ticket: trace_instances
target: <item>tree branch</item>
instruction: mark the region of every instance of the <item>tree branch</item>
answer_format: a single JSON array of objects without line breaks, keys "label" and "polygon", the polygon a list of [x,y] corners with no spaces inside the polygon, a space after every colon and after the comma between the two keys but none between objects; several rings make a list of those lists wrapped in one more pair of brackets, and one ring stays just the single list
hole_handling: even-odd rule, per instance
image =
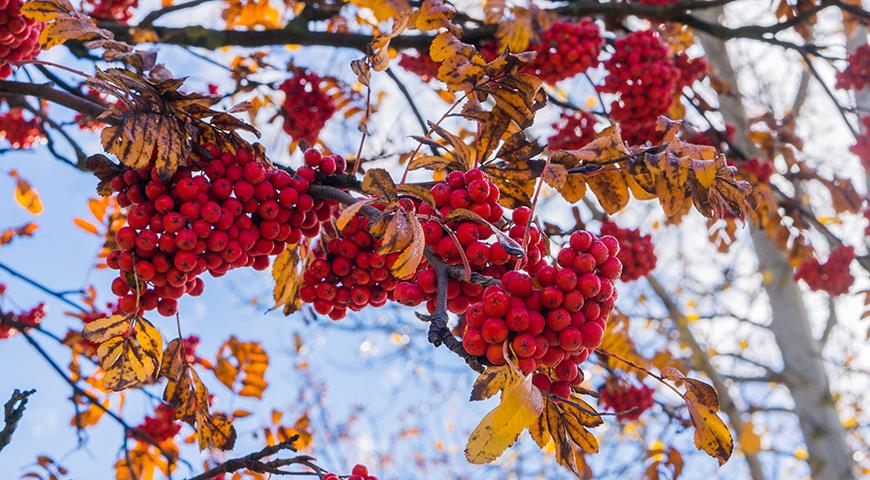
[{"label": "tree branch", "polygon": [[95,118],[105,111],[106,107],[90,100],[78,96],[71,93],[53,88],[51,83],[38,84],[25,82],[2,80],[0,83],[0,95],[17,96],[32,96],[43,99],[61,105],[88,116]]},{"label": "tree branch", "polygon": [[[280,459],[267,462],[262,462],[263,458],[274,455],[283,450],[297,451],[292,445],[298,440],[299,435],[294,435],[284,441],[272,446],[268,446],[259,451],[241,457],[230,459],[211,469],[198,475],[189,478],[188,480],[207,480],[224,474],[231,473],[244,469],[259,473],[280,475],[292,473],[277,469],[278,467],[294,464],[305,465],[313,470],[312,474],[318,475],[326,472],[312,462],[313,458],[305,455],[295,457],[288,459]],[[310,472],[291,472],[297,474],[301,474]]]},{"label": "tree branch", "polygon": [[34,389],[23,391],[15,389],[9,400],[4,404],[4,420],[5,426],[0,432],[0,451],[2,451],[11,441],[14,432],[23,416],[29,396],[36,392]]}]

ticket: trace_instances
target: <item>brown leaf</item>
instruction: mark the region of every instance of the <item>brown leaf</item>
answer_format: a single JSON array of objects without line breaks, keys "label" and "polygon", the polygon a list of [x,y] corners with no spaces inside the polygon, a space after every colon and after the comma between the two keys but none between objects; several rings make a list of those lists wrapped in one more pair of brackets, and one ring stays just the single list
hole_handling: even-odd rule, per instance
[{"label": "brown leaf", "polygon": [[414,276],[421,261],[422,261],[425,247],[425,235],[422,226],[416,216],[411,212],[406,212],[407,218],[411,227],[413,237],[411,241],[400,254],[390,269],[393,275],[400,280],[409,279]]},{"label": "brown leaf", "polygon": [[520,378],[506,365],[489,367],[477,378],[473,386],[470,398],[471,401],[476,401],[488,399],[497,393],[506,389]]},{"label": "brown leaf", "polygon": [[377,196],[389,202],[393,202],[397,200],[398,193],[397,188],[390,175],[386,170],[379,168],[374,168],[366,171],[361,187],[362,191],[368,194]]},{"label": "brown leaf", "polygon": [[683,382],[687,389],[686,396],[687,394],[688,399],[699,404],[718,410],[719,406],[719,401],[717,392],[712,386],[699,380],[687,377],[682,379]]}]

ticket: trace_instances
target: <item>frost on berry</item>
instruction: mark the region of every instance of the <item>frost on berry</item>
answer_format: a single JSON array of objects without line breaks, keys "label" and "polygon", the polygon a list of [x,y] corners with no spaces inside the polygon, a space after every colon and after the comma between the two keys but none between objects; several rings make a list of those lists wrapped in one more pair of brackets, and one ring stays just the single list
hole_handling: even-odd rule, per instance
[{"label": "frost on berry", "polygon": [[306,151],[306,159],[317,159],[317,169],[306,165],[298,169],[295,175],[260,162],[249,150],[223,151],[213,144],[205,144],[202,149],[207,153],[180,169],[168,180],[162,180],[156,169],[128,170],[110,181],[119,206],[127,208],[126,225],[117,230],[115,237],[116,248],[105,259],[109,267],[120,271],[119,277],[113,282],[112,289],[117,296],[120,310],[127,313],[157,309],[165,317],[177,313],[179,298],[185,295],[199,296],[205,286],[200,275],[206,272],[217,278],[232,269],[247,267],[263,270],[269,267],[270,257],[281,253],[287,245],[298,244],[304,237],[313,238],[319,234],[321,222],[335,214],[336,204],[313,199],[308,193],[309,184],[316,179],[318,169],[328,168],[330,174],[343,171],[345,163],[331,156],[323,157],[315,150]]},{"label": "frost on berry", "polygon": [[656,117],[667,113],[673,102],[680,79],[681,73],[670,56],[667,46],[657,34],[651,30],[645,30],[626,35],[616,41],[614,54],[603,64],[608,72],[604,84],[598,88],[602,92],[619,95],[611,109],[611,114],[619,123],[622,129],[623,138],[631,144],[638,145],[648,141],[655,142],[661,137],[661,133],[656,131]]},{"label": "frost on berry", "polygon": [[436,78],[441,63],[433,61],[426,51],[417,50],[414,56],[406,52],[402,52],[399,57],[399,65],[404,69],[415,74],[420,77],[423,82],[428,82]]},{"label": "frost on berry", "polygon": [[4,3],[0,1],[0,53],[0,78],[5,78],[12,74],[12,64],[32,59],[36,57],[40,51],[39,36],[45,24],[27,18],[21,14],[20,10],[23,4],[23,0],[9,0]]},{"label": "frost on berry", "polygon": [[581,148],[595,138],[595,119],[593,115],[587,112],[579,111],[573,112],[562,112],[558,121],[552,125],[554,132],[548,139],[548,149],[553,150],[571,150]]},{"label": "frost on berry", "polygon": [[326,94],[321,87],[323,79],[315,73],[301,68],[291,68],[289,72],[290,76],[279,86],[285,96],[280,110],[284,120],[283,126],[284,131],[294,139],[311,143],[315,141],[326,122],[336,112],[336,107],[331,97]]},{"label": "frost on berry", "polygon": [[848,66],[842,71],[837,73],[836,80],[836,88],[843,89],[863,90],[866,86],[870,85],[870,45],[864,44],[859,47],[852,53],[848,55]]},{"label": "frost on berry", "polygon": [[639,229],[624,229],[607,219],[602,222],[601,234],[615,237],[618,241],[620,248],[617,257],[622,265],[622,271],[620,277],[621,281],[632,281],[649,274],[656,266],[656,257],[651,235],[641,235]]},{"label": "frost on berry", "polygon": [[830,254],[828,260],[824,263],[819,262],[816,258],[808,258],[801,263],[794,275],[794,280],[803,280],[813,291],[823,291],[834,297],[847,293],[854,280],[849,270],[849,266],[854,258],[854,247],[845,245],[838,245]]},{"label": "frost on berry", "polygon": [[19,108],[10,108],[7,112],[0,114],[0,138],[4,139],[13,149],[26,149],[30,148],[35,144],[45,142],[45,137],[40,127],[40,123],[37,117],[33,117],[29,119],[24,119],[23,110]]},{"label": "frost on berry", "polygon": [[644,385],[638,386],[632,385],[624,381],[613,379],[609,379],[599,390],[599,401],[602,407],[609,410],[617,413],[617,419],[622,421],[629,420],[637,420],[641,414],[653,406],[653,395],[654,391],[651,387]]}]

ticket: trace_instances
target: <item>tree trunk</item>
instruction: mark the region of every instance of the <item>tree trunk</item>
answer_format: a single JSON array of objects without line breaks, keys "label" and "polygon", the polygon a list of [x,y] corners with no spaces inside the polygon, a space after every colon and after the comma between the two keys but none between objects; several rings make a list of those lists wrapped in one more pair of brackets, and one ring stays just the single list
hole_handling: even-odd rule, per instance
[{"label": "tree trunk", "polygon": [[[783,379],[792,396],[809,457],[809,464],[813,478],[817,480],[849,480],[854,478],[851,452],[847,444],[845,432],[839,419],[817,343],[812,335],[808,316],[799,287],[792,278],[792,269],[785,256],[762,231],[753,228],[752,236],[759,262],[759,270],[770,273],[770,281],[764,283],[764,288],[769,299],[771,310],[771,329],[783,359]],[[733,94],[719,96],[720,110],[726,122],[732,123],[736,128],[735,144],[745,152],[757,153],[745,135],[748,129],[746,112],[738,91],[737,76],[727,52],[725,43],[698,32],[709,61],[717,73],[733,90]],[[703,11],[708,20],[724,21],[723,9],[719,7]]]}]

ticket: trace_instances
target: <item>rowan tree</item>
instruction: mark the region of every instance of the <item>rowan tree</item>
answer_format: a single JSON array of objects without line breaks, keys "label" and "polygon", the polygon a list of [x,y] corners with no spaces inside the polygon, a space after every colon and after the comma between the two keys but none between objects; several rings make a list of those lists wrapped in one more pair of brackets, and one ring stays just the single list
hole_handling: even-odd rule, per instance
[{"label": "rowan tree", "polygon": [[[760,6],[744,0],[518,2],[194,0],[183,2],[8,0],[0,17],[0,134],[11,193],[0,227],[0,357],[9,370],[0,463],[23,478],[230,479],[308,476],[326,480],[388,478],[701,478],[720,473],[731,478],[856,478],[870,471],[867,436],[867,252],[870,80],[866,24],[870,13],[856,3],[824,0]],[[40,442],[60,414],[70,435]]]}]

